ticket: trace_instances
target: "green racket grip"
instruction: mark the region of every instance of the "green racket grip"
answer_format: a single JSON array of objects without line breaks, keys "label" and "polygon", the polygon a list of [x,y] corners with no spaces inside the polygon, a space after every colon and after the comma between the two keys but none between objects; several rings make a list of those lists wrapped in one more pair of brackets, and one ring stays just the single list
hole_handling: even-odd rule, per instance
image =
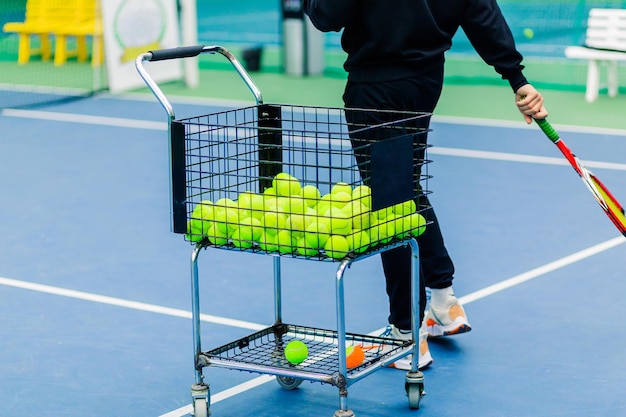
[{"label": "green racket grip", "polygon": [[560,139],[559,135],[546,119],[534,119],[537,124],[550,140],[555,143]]}]

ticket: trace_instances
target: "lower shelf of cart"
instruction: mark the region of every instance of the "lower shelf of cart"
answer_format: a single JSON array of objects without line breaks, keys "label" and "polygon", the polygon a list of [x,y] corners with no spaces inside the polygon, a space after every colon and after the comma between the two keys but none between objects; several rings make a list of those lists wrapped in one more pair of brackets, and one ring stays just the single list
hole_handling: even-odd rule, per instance
[{"label": "lower shelf of cart", "polygon": [[[278,323],[260,331],[212,350],[201,353],[198,362],[200,367],[213,366],[318,381],[337,385],[339,372],[338,335],[336,331],[282,323]],[[346,333],[345,337],[346,347],[360,345],[366,356],[361,364],[347,370],[346,379],[356,380],[411,353],[413,345],[412,341],[408,341],[376,336]],[[287,361],[284,354],[284,348],[291,340],[301,340],[307,345],[308,353],[306,360],[296,365]]]}]

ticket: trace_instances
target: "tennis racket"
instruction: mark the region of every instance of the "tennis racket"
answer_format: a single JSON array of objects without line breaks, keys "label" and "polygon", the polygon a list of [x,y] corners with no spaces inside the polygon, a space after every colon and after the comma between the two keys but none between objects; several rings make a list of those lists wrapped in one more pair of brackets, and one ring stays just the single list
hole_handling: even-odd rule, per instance
[{"label": "tennis racket", "polygon": [[556,145],[578,174],[603,210],[623,235],[626,236],[626,218],[624,214],[624,209],[603,183],[581,163],[581,162],[572,152],[562,140],[559,135],[546,119],[535,119],[535,121],[548,138]]}]

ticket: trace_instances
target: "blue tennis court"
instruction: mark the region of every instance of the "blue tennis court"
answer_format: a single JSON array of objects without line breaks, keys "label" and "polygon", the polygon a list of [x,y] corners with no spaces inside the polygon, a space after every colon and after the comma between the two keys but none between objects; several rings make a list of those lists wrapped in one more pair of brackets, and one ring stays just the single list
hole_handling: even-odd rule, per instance
[{"label": "blue tennis court", "polygon": [[[194,381],[189,272],[191,245],[170,231],[167,128],[163,111],[153,98],[102,96],[35,110],[4,110],[0,116],[0,187],[3,191],[3,214],[0,219],[0,335],[3,349],[0,358],[0,415],[159,417],[187,416],[191,410],[189,387]],[[425,373],[426,395],[419,410],[409,410],[402,371],[384,368],[349,387],[349,405],[357,416],[626,416],[623,393],[626,340],[621,331],[622,294],[626,291],[623,262],[626,239],[619,235],[567,163],[537,128],[523,123],[435,116],[432,124],[429,174],[433,176],[428,185],[457,271],[454,287],[464,303],[473,329],[471,333],[429,342],[435,362]],[[207,349],[242,337],[273,322],[272,260],[269,256],[209,249],[200,254],[202,337]],[[283,390],[271,376],[209,368],[204,371],[210,385],[213,416],[332,416],[339,404],[336,387],[306,382],[294,391]],[[329,328],[335,328],[334,275],[337,264],[283,259],[283,315],[286,322]],[[585,128],[558,125],[554,124],[571,147],[622,201],[626,198],[626,131]],[[354,263],[346,273],[346,317],[348,330],[359,333],[377,332],[386,325],[387,305],[382,269],[378,256]],[[179,118],[231,108],[230,103],[175,101]]]}]

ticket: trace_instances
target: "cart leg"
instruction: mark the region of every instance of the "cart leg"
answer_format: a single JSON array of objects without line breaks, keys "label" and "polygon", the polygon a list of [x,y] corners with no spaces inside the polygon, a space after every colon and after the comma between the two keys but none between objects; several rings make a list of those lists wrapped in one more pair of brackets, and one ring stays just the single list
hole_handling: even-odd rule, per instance
[{"label": "cart leg", "polygon": [[335,412],[334,417],[353,417],[354,413],[348,408],[347,375],[346,355],[345,322],[344,295],[344,290],[343,277],[346,269],[352,262],[345,258],[340,264],[336,273],[336,304],[337,326],[337,335],[338,363],[339,375],[337,379],[340,383],[338,384],[339,388],[339,409]]},{"label": "cart leg", "polygon": [[[419,262],[419,253],[417,243],[415,239],[409,239],[409,245],[412,251],[413,262],[411,262],[411,272],[411,323],[413,343],[413,358],[419,358],[419,334],[421,325],[420,318],[420,285]],[[418,372],[418,360],[412,360],[411,372]]]},{"label": "cart leg", "polygon": [[199,244],[194,247],[191,258],[191,273],[192,319],[192,328],[194,352],[195,385],[203,385],[203,379],[202,368],[199,363],[199,359],[201,351],[200,329],[199,292],[198,265],[197,265],[199,253],[202,248],[202,244]]},{"label": "cart leg", "polygon": [[418,370],[419,346],[419,333],[421,325],[420,318],[420,289],[419,256],[418,245],[415,239],[410,239],[409,244],[412,250],[413,261],[411,264],[411,306],[413,347],[413,359],[410,371],[406,373],[405,382],[405,388],[409,401],[409,409],[419,409],[421,400],[425,394],[424,387],[424,374]]},{"label": "cart leg", "polygon": [[275,323],[282,323],[282,297],[281,270],[281,264],[279,256],[274,256],[273,264],[274,272],[274,299],[275,319]]}]

